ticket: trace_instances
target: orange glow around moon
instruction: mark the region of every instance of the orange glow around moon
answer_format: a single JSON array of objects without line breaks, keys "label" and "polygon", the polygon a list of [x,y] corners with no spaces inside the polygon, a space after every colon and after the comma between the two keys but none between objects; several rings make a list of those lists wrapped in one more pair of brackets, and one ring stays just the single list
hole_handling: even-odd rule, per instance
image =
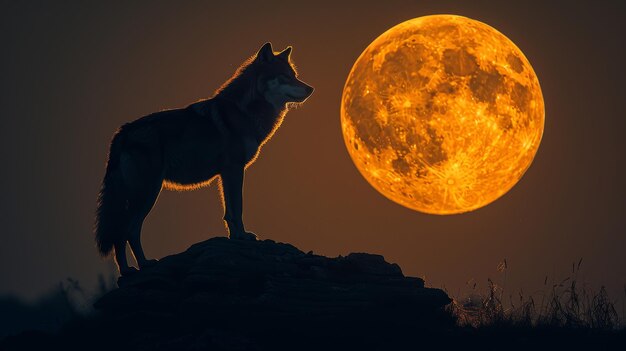
[{"label": "orange glow around moon", "polygon": [[431,214],[453,214],[475,210],[498,199],[516,184],[530,165],[539,146],[544,128],[544,103],[538,79],[528,60],[517,46],[501,33],[486,24],[465,17],[450,15],[432,15],[409,20],[389,29],[370,44],[355,62],[344,87],[341,108],[341,122],[345,143],[355,165],[368,182],[384,196],[408,208]]}]

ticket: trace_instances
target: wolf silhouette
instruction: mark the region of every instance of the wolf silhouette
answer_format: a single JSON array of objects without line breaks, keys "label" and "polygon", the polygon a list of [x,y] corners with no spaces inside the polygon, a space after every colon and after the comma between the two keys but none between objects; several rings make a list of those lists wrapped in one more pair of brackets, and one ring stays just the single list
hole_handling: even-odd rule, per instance
[{"label": "wolf silhouette", "polygon": [[173,190],[193,190],[209,184],[214,178],[219,178],[224,208],[224,219],[231,239],[244,240],[256,240],[256,235],[246,230],[242,219],[244,171],[257,157],[261,148],[272,136],[293,104],[303,103],[313,92],[313,88],[297,78],[297,73],[290,57],[292,47],[275,54],[270,43],[265,43],[256,54],[242,64],[232,77],[217,90],[212,98],[194,103],[184,108],[157,112],[128,123],[117,130],[111,142],[105,174],[99,195],[96,214],[95,237],[99,253],[106,257],[113,251],[120,273],[124,275],[137,271],[134,267],[129,267],[126,257],[126,247],[128,242],[140,269],[154,264],[156,260],[146,260],[140,238],[143,221],[154,205],[162,188]]}]

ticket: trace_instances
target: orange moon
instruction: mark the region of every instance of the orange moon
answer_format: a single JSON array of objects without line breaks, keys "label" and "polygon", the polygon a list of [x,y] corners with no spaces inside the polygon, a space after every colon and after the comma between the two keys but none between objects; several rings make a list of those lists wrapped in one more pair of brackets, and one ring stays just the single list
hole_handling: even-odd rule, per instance
[{"label": "orange moon", "polygon": [[356,61],[345,83],[341,106],[341,123],[345,144],[354,163],[365,179],[385,197],[408,208],[430,214],[456,214],[478,209],[496,200],[509,191],[520,179],[531,164],[540,144],[544,128],[545,108],[539,81],[527,58],[513,42],[495,29],[479,21],[456,15],[432,15],[413,19],[399,24],[382,34],[367,47]]}]

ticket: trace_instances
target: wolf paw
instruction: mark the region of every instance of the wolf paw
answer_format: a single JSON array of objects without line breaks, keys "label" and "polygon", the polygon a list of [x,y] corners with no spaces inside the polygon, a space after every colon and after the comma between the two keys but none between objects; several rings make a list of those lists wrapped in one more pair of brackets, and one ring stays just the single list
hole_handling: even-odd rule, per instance
[{"label": "wolf paw", "polygon": [[153,266],[159,261],[156,259],[149,259],[144,261],[139,264],[140,268],[141,269],[148,268]]},{"label": "wolf paw", "polygon": [[257,235],[251,232],[241,232],[243,233],[232,234],[230,235],[230,239],[239,240],[251,241],[255,241],[259,239],[258,238]]},{"label": "wolf paw", "polygon": [[126,267],[120,269],[120,275],[123,276],[129,276],[138,273],[138,270],[134,267]]}]

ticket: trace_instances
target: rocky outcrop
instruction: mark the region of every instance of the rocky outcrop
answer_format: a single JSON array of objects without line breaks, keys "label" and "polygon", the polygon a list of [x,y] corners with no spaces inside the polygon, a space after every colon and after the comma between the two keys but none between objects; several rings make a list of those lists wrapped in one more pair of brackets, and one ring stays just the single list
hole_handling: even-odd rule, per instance
[{"label": "rocky outcrop", "polygon": [[110,351],[133,350],[298,350],[392,351],[399,350],[603,350],[624,349],[626,333],[623,329],[615,331],[541,326],[534,327],[504,319],[495,324],[477,328],[455,326],[453,314],[443,308],[451,301],[443,291],[424,287],[424,280],[404,276],[397,265],[385,262],[383,256],[361,253],[351,254],[344,257],[330,258],[303,252],[290,245],[271,241],[247,242],[231,241],[225,238],[214,238],[192,246],[185,252],[164,258],[153,267],[118,281],[119,288],[110,291],[96,302],[97,313],[84,316],[77,315],[57,332],[30,330],[0,340],[0,350],[102,350]]},{"label": "rocky outcrop", "polygon": [[163,258],[154,266],[118,280],[119,288],[108,293],[94,304],[108,324],[120,328],[132,343],[138,343],[149,349],[167,348],[188,349],[209,347],[215,349],[262,349],[291,348],[297,342],[297,349],[322,347],[326,343],[353,345],[362,343],[371,345],[369,339],[380,341],[381,336],[391,337],[406,330],[423,330],[451,323],[450,316],[442,310],[451,301],[443,291],[424,287],[423,279],[404,276],[398,265],[387,263],[382,256],[355,252],[344,257],[331,258],[303,252],[291,245],[267,240],[254,242],[236,241],[218,237],[194,245],[184,252]]}]

